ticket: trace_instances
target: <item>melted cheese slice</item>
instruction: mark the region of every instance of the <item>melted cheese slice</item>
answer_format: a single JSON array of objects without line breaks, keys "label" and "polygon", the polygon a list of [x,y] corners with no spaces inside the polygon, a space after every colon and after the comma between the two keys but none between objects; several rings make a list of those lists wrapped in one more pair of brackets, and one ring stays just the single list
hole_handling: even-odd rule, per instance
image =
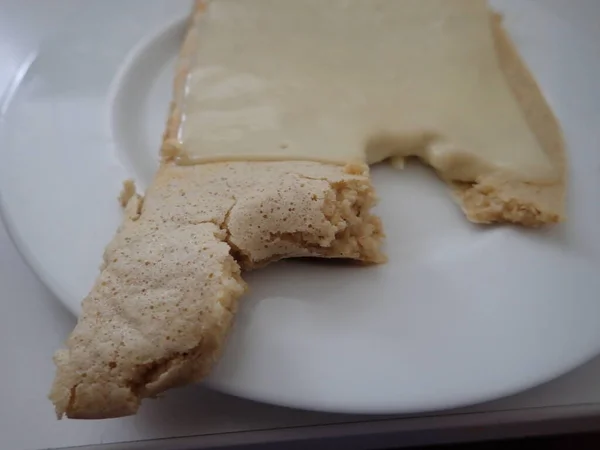
[{"label": "melted cheese slice", "polygon": [[474,181],[480,176],[498,173],[521,180],[542,182],[555,180],[556,172],[525,121],[525,117],[498,64],[491,30],[490,13],[484,0],[212,0],[198,25],[197,51],[187,84],[183,120],[179,135],[183,152],[178,162],[186,164],[230,160],[311,160],[339,164],[358,162],[374,163],[390,158],[400,164],[405,156],[419,156],[449,180]]}]

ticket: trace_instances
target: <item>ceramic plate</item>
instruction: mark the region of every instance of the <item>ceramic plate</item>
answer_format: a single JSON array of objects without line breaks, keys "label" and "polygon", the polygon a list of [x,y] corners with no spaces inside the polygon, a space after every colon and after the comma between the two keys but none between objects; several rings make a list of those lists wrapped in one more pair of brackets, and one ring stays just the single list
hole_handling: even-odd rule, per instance
[{"label": "ceramic plate", "polygon": [[[564,225],[532,232],[512,227],[479,227],[468,224],[442,185],[428,169],[414,164],[400,174],[386,167],[375,167],[373,177],[382,199],[378,211],[387,227],[389,263],[379,267],[361,268],[305,262],[286,262],[246,275],[253,290],[244,300],[225,355],[208,382],[215,388],[252,399],[302,408],[346,412],[414,412],[453,407],[495,398],[542,383],[579,365],[600,351],[600,94],[600,35],[594,25],[600,17],[600,4],[588,1],[506,0],[492,3],[505,14],[510,32],[541,85],[564,128],[570,158],[569,219]],[[141,188],[148,185],[158,162],[158,149],[170,98],[172,71],[189,5],[180,1],[117,1],[73,2],[33,54],[23,60],[9,91],[3,97],[0,136],[0,183],[2,214],[17,245],[34,270],[75,315],[96,276],[104,248],[120,221],[121,213],[117,198],[123,180],[132,176]]]}]

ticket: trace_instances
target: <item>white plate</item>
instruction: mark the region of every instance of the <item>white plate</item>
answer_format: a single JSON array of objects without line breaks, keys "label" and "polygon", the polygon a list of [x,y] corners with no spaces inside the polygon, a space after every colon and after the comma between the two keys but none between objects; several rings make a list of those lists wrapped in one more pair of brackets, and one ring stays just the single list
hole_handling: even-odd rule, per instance
[{"label": "white plate", "polygon": [[[467,223],[440,183],[428,170],[415,165],[401,174],[383,167],[374,169],[374,180],[383,199],[379,209],[389,236],[386,249],[391,261],[382,267],[356,268],[287,261],[246,276],[253,289],[244,301],[225,355],[209,381],[214,387],[243,397],[303,408],[350,412],[413,412],[452,407],[486,400],[522,390],[566,372],[600,351],[600,109],[598,33],[593,25],[600,17],[599,4],[584,0],[577,2],[516,0],[493,3],[505,13],[510,31],[539,80],[564,127],[569,146],[571,177],[568,223],[548,230],[526,231],[508,227],[480,228]],[[135,1],[77,2],[39,48],[23,65],[5,98],[0,134],[0,187],[3,216],[19,249],[40,277],[75,314],[95,279],[103,250],[121,219],[117,198],[123,178],[132,177],[146,187],[157,164],[157,152],[170,96],[171,72],[182,34],[187,2]]]}]

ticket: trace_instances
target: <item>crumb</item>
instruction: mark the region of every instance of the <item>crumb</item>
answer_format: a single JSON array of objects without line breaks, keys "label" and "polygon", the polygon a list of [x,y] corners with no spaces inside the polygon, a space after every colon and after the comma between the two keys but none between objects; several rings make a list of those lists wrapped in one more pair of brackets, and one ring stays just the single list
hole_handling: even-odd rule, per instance
[{"label": "crumb", "polygon": [[123,182],[123,186],[118,198],[120,205],[124,208],[132,197],[136,194],[136,187],[135,183],[132,179],[128,179]]},{"label": "crumb", "polygon": [[181,143],[174,139],[166,139],[163,143],[161,150],[161,154],[163,161],[171,161],[181,156],[182,154],[182,150]]}]

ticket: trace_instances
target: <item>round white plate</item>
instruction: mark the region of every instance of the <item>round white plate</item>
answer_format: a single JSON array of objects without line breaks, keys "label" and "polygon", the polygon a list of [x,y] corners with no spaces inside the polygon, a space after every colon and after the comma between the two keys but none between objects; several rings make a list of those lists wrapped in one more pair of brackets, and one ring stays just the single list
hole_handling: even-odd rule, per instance
[{"label": "round white plate", "polygon": [[[506,15],[508,27],[562,122],[569,147],[571,174],[568,223],[547,230],[527,231],[509,227],[478,227],[468,224],[441,184],[429,170],[415,164],[400,174],[383,166],[374,169],[374,179],[382,198],[378,211],[386,224],[389,263],[380,267],[362,268],[304,262],[285,262],[245,276],[253,289],[243,301],[237,323],[223,359],[208,382],[216,388],[248,398],[302,408],[349,412],[413,412],[452,407],[487,400],[528,388],[570,370],[600,351],[600,106],[600,55],[597,44],[600,38],[594,24],[600,16],[600,8],[589,1],[514,0],[493,2]],[[121,212],[116,200],[123,178],[134,177],[142,188],[150,182],[165,121],[174,62],[182,35],[188,4],[179,1],[75,2],[38,48],[22,65],[4,98],[0,134],[0,189],[3,216],[18,247],[37,273],[74,314],[95,279],[103,250],[119,223]]]}]

